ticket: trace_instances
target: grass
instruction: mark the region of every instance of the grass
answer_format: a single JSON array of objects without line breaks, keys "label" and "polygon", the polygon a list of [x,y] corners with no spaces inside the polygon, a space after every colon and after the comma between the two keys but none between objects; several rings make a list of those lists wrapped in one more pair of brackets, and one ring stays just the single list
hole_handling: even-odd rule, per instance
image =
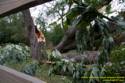
[{"label": "grass", "polygon": [[39,67],[42,68],[37,70],[36,77],[37,77],[47,82],[48,83],[71,83],[71,80],[67,77],[58,75],[54,75],[50,76],[48,74],[49,66],[45,64],[44,64]]},{"label": "grass", "polygon": [[[36,76],[34,76],[48,83],[72,83],[71,79],[65,76],[55,75],[50,76],[49,77],[48,72],[50,68],[50,66],[46,64],[44,64],[40,65],[40,66],[36,71]],[[7,62],[5,66],[7,66],[14,69],[18,71],[22,71],[20,70],[27,64],[31,63],[33,61],[30,59],[21,63],[19,63]]]}]

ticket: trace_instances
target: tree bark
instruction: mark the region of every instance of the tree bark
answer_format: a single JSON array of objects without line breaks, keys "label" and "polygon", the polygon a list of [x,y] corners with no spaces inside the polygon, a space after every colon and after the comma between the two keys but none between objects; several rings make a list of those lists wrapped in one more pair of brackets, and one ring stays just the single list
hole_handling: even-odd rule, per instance
[{"label": "tree bark", "polygon": [[[32,19],[29,9],[22,11],[24,17],[24,21],[27,33],[29,43],[30,43],[31,50],[31,54],[32,58],[40,61],[41,60],[45,59],[45,53],[44,52],[46,51],[43,51],[44,45],[44,43],[40,42],[38,42],[36,37],[35,34],[35,26]],[[42,48],[42,53],[41,50],[41,46]]]},{"label": "tree bark", "polygon": [[62,41],[54,48],[63,53],[64,52],[66,52],[72,49],[76,48],[75,38],[75,34],[77,30],[77,28],[75,27],[70,27],[67,31],[62,39]]}]

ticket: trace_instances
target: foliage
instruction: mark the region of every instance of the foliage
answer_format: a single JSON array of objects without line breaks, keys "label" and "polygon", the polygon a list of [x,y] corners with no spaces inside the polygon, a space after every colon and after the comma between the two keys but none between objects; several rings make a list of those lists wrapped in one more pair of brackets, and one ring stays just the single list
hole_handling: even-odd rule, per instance
[{"label": "foliage", "polygon": [[88,50],[92,51],[90,50],[100,50],[101,52],[100,56],[99,57],[99,64],[104,65],[108,60],[109,55],[111,50],[113,46],[113,42],[114,42],[113,38],[110,32],[110,28],[108,24],[103,18],[104,18],[108,19],[105,16],[99,13],[94,5],[89,4],[89,2],[87,2],[88,4],[87,6],[85,2],[82,2],[82,0],[79,1],[75,1],[75,5],[76,4],[70,11],[67,16],[67,24],[68,24],[74,27],[77,27],[78,29],[76,33],[76,40],[78,51],[79,53],[83,54],[84,52],[84,51]]},{"label": "foliage", "polygon": [[125,63],[125,60],[124,62],[125,56],[125,45],[119,45],[121,46],[116,46],[111,52],[110,57],[110,61],[111,61],[113,66],[112,67],[113,70],[121,74],[123,73],[120,71],[124,71],[125,65],[124,67]]},{"label": "foliage", "polygon": [[54,74],[59,75],[65,75],[73,78],[72,83],[98,83],[102,82],[100,83],[105,83],[104,81],[105,79],[101,77],[110,77],[115,76],[119,76],[121,75],[117,73],[119,70],[119,68],[114,65],[109,65],[108,63],[103,66],[101,66],[97,64],[90,65],[86,65],[83,63],[77,63],[67,62],[64,60],[58,60],[60,61],[56,61],[55,64],[52,65],[50,71],[49,69],[49,74],[50,76]]},{"label": "foliage", "polygon": [[118,64],[124,63],[125,55],[125,45],[120,45],[122,46],[118,46],[113,49],[111,53],[110,58],[111,62]]},{"label": "foliage", "polygon": [[72,79],[67,77],[67,76],[54,75],[53,77],[53,75],[49,77],[48,74],[48,70],[52,67],[46,64],[42,64],[41,66],[40,64],[36,72],[36,77],[37,77],[47,82],[48,83],[73,83],[71,81]]},{"label": "foliage", "polygon": [[[67,2],[69,1],[67,0],[57,0],[55,1],[54,1],[48,5],[45,4],[44,8],[47,9],[44,13],[42,12],[40,12],[40,13],[37,19],[36,18],[36,22],[39,26],[40,25],[41,30],[43,31],[48,42],[46,43],[51,42],[52,42],[52,43],[54,46],[58,44],[62,38],[65,33],[66,29],[67,31],[68,26],[66,22],[65,23],[66,19],[66,15],[67,13],[70,9],[70,7]],[[46,19],[45,16],[49,18],[50,19]],[[51,23],[50,21],[51,19]],[[47,22],[48,21],[50,22]]]},{"label": "foliage", "polygon": [[26,46],[21,45],[23,46],[20,45],[8,44],[4,46],[1,47],[3,48],[0,48],[0,64],[4,65],[5,64],[8,62],[16,63],[19,62],[20,63],[27,59],[29,56],[29,48]]},{"label": "foliage", "polygon": [[[124,55],[124,47],[115,48],[112,52],[112,48],[114,43],[113,37],[115,33],[110,33],[110,28],[108,22],[113,21],[109,18],[98,12],[98,9],[102,6],[109,4],[108,2],[112,1],[110,0],[62,0],[60,1],[54,5],[52,9],[47,12],[49,16],[52,12],[55,16],[58,14],[60,15],[61,23],[54,22],[48,26],[46,24],[45,19],[41,19],[41,17],[37,19],[37,24],[39,24],[42,28],[43,32],[44,32],[47,39],[47,40],[52,41],[53,44],[56,45],[59,43],[64,33],[68,26],[75,27],[78,29],[76,33],[76,40],[78,51],[80,54],[84,54],[84,51],[89,50],[99,50],[101,54],[100,55],[98,60],[98,64],[84,65],[86,64],[82,62],[80,63],[73,63],[61,58],[62,58],[62,55],[56,50],[55,50],[49,55],[48,56],[48,60],[53,61],[54,61],[54,64],[52,64],[49,71],[49,75],[52,76],[52,74],[66,75],[72,78],[74,83],[106,83],[100,77],[120,76],[121,75],[121,71],[120,70],[125,68]],[[23,40],[24,36],[15,33],[19,31],[22,33],[22,28],[21,29],[21,31],[19,30],[16,29],[17,27],[22,27],[22,23],[17,22],[22,20],[20,14],[17,14],[17,16],[11,16],[0,20],[1,24],[0,26],[4,27],[0,30],[0,42],[4,43],[7,42],[19,42]],[[11,44],[13,45],[8,45],[3,48],[0,48],[0,63],[2,64],[6,64],[6,62],[10,62],[11,59],[13,63],[21,62],[27,59],[27,58],[29,54],[29,50],[24,50],[28,47],[24,48],[20,46],[16,45]],[[36,75],[39,64],[36,62],[31,62],[22,68],[21,71],[27,74],[35,76]],[[122,28],[124,28],[124,24],[123,20],[119,19],[113,23],[119,23],[116,25],[121,25]],[[106,10],[107,14],[110,13],[110,5],[108,5]],[[63,11],[66,9],[64,7],[68,5],[69,8],[68,13]],[[9,28],[9,29],[7,28],[9,27],[13,28],[15,30],[13,31]],[[42,69],[40,72],[42,73]],[[66,17],[66,22],[65,20]],[[51,30],[46,30],[49,29]]]},{"label": "foliage", "polygon": [[52,45],[57,45],[61,40],[64,34],[63,30],[60,25],[61,24],[54,23],[52,24],[51,25],[51,31],[49,31],[45,34],[47,34],[46,38],[47,36],[48,40],[52,42],[54,44]]},{"label": "foliage", "polygon": [[[29,47],[25,46],[27,45],[21,44],[18,45],[14,44],[5,44],[7,45],[0,46],[0,56],[1,56],[0,59],[0,64],[2,64],[6,66],[14,69],[18,71],[20,71],[33,76],[37,77],[42,80],[46,81],[48,83],[71,83],[70,79],[65,76],[62,76],[56,75],[52,77],[48,77],[48,70],[50,69],[48,65],[46,64],[40,64],[36,61],[32,60],[32,59],[29,54]],[[9,57],[9,56],[16,57],[18,55],[18,60],[16,58],[16,61],[14,57],[14,59],[11,58],[10,60]],[[8,58],[5,58],[1,59],[6,55],[6,53]],[[13,53],[9,54],[11,51],[12,53],[12,50],[14,55],[10,55]],[[19,59],[21,61],[18,61]],[[2,60],[3,60],[3,62],[1,61]],[[15,55],[16,53],[17,55]],[[25,57],[26,56],[28,57]]]},{"label": "foliage", "polygon": [[21,13],[17,13],[17,14],[12,15],[2,18],[0,18],[0,44],[5,43],[27,43],[26,40],[26,35],[24,26],[23,21],[23,17]]},{"label": "foliage", "polygon": [[[52,70],[51,68],[49,72],[51,76],[51,73],[57,74],[70,76],[73,78],[73,82],[76,83],[84,83],[82,82],[89,83],[105,83],[103,80],[105,79],[100,79],[99,77],[103,77],[118,76],[121,74],[117,74],[120,70],[119,66],[114,64],[113,62],[109,62],[110,60],[110,54],[114,44],[113,34],[110,32],[110,28],[108,22],[112,20],[98,12],[97,9],[98,9],[97,6],[102,6],[106,4],[112,0],[108,0],[108,2],[104,3],[100,2],[104,0],[78,0],[72,0],[75,5],[73,6],[66,16],[67,20],[66,19],[67,24],[73,27],[77,27],[78,29],[78,31],[76,33],[76,40],[78,51],[79,53],[84,54],[84,51],[89,50],[99,50],[101,54],[100,55],[98,60],[98,64],[93,64],[89,65],[89,67],[87,66],[83,63],[74,63],[68,62],[64,60],[58,60],[54,62],[56,63],[52,65]],[[87,79],[81,79],[81,77],[87,77]],[[95,78],[91,78],[91,77],[95,77]],[[117,22],[118,24],[120,23],[118,22]],[[101,5],[99,4],[102,3]],[[98,47],[97,45],[98,42]],[[98,78],[96,78],[97,76]],[[110,11],[110,8],[109,9]],[[107,20],[109,21],[106,21]]]},{"label": "foliage", "polygon": [[61,53],[57,50],[53,50],[50,55],[49,53],[48,56],[48,60],[51,61],[56,61],[61,59],[62,57]]},{"label": "foliage", "polygon": [[64,34],[64,31],[62,27],[61,28],[61,24],[57,24],[56,22],[50,23],[48,26],[48,24],[41,14],[40,14],[36,20],[35,20],[37,25],[40,25],[40,29],[44,34],[46,38],[47,42],[47,43],[52,42],[53,45],[57,45],[60,41],[62,38]]},{"label": "foliage", "polygon": [[48,9],[46,13],[47,13],[47,16],[54,16],[52,17],[57,18],[57,21],[53,20],[56,22],[60,24],[62,29],[64,30],[68,27],[65,27],[65,23],[64,25],[65,21],[66,18],[65,17],[67,13],[70,9],[71,7],[70,3],[72,2],[68,0],[56,0],[55,3],[51,4],[51,8],[48,7]]},{"label": "foliage", "polygon": [[29,75],[34,76],[36,75],[36,71],[38,68],[38,62],[34,61],[35,62],[32,62],[24,66],[21,70],[21,72],[22,72]]}]

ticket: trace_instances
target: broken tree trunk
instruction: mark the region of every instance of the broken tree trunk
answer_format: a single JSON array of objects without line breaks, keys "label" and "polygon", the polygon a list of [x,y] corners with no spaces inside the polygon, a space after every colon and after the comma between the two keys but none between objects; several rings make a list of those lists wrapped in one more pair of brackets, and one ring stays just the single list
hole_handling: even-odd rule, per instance
[{"label": "broken tree trunk", "polygon": [[40,61],[46,58],[43,56],[45,55],[45,51],[43,51],[44,45],[44,43],[42,42],[38,42],[37,39],[35,32],[35,26],[32,19],[29,9],[25,10],[22,12],[24,17],[24,22],[26,27],[27,35],[29,39],[31,50],[31,54],[32,58],[37,60]]},{"label": "broken tree trunk", "polygon": [[75,48],[76,48],[75,38],[75,34],[77,30],[77,28],[75,27],[70,27],[65,34],[61,42],[57,45],[55,49],[56,49],[61,52],[61,53],[66,52]]}]

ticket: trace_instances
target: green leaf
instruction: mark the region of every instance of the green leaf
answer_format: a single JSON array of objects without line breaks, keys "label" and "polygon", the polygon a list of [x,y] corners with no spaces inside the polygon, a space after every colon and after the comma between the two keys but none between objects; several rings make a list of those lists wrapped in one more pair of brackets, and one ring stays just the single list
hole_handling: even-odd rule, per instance
[{"label": "green leaf", "polygon": [[63,71],[66,72],[67,68],[67,66],[65,64],[63,67]]},{"label": "green leaf", "polygon": [[66,17],[67,19],[67,24],[69,25],[73,22],[70,22],[77,18],[77,16],[79,16],[84,10],[85,12],[85,7],[82,8],[77,6],[73,8],[72,8],[69,13],[68,13]]}]

